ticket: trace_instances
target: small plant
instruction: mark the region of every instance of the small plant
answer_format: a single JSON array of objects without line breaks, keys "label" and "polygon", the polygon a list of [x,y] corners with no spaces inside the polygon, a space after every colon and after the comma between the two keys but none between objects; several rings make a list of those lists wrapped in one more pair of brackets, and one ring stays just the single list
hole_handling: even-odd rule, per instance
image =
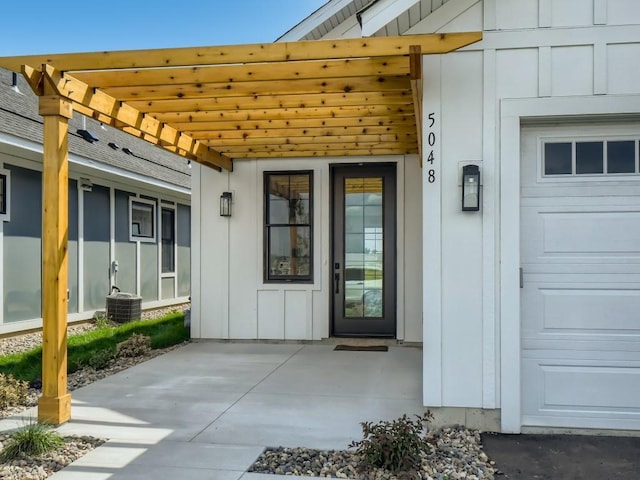
[{"label": "small plant", "polygon": [[0,408],[3,409],[14,406],[24,404],[26,400],[28,392],[28,382],[16,379],[12,374],[6,375],[4,373],[0,373]]},{"label": "small plant", "polygon": [[17,459],[21,457],[38,457],[55,450],[64,444],[64,439],[48,425],[31,421],[29,424],[15,432],[4,444],[4,447],[0,453],[0,461],[5,462]]},{"label": "small plant", "polygon": [[363,440],[352,442],[348,447],[357,449],[355,453],[359,456],[364,467],[374,467],[383,468],[395,472],[406,472],[417,469],[421,463],[421,453],[430,447],[423,435],[426,431],[426,426],[433,418],[432,414],[428,411],[421,416],[415,415],[413,419],[405,414],[393,421],[381,421],[377,423],[367,422],[362,422]]},{"label": "small plant", "polygon": [[110,349],[105,349],[93,352],[86,362],[87,366],[99,371],[108,367],[112,364],[115,359],[115,354],[114,350]]},{"label": "small plant", "polygon": [[113,326],[113,322],[110,321],[107,317],[105,312],[100,312],[96,311],[94,315],[94,322],[95,326],[99,329],[104,329],[109,328]]},{"label": "small plant", "polygon": [[150,337],[142,334],[135,333],[126,340],[117,344],[117,355],[123,357],[129,357],[133,358],[147,354],[151,349],[151,341]]}]

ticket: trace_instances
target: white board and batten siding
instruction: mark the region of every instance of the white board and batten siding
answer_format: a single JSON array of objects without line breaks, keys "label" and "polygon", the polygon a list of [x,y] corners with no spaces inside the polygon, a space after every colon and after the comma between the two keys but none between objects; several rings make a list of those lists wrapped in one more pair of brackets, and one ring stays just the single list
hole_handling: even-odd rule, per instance
[{"label": "white board and batten siding", "polygon": [[[433,109],[440,111],[439,145],[443,183],[431,194],[425,178],[424,231],[440,229],[439,241],[424,246],[424,396],[426,405],[501,409],[502,430],[517,433],[524,426],[611,428],[638,428],[633,419],[637,409],[636,370],[634,318],[628,316],[636,302],[632,278],[623,290],[611,280],[630,273],[602,273],[589,277],[579,262],[565,264],[569,276],[581,288],[598,280],[603,293],[548,296],[545,308],[554,310],[545,322],[552,331],[567,330],[549,344],[561,344],[573,335],[579,338],[563,348],[547,350],[548,357],[564,358],[559,369],[550,369],[544,378],[532,358],[539,338],[550,338],[544,328],[520,313],[539,307],[526,289],[519,289],[519,268],[532,247],[519,240],[529,218],[521,214],[520,165],[522,126],[530,122],[549,125],[556,135],[564,134],[558,118],[592,122],[595,129],[611,127],[611,119],[625,120],[625,128],[639,125],[629,114],[640,112],[640,3],[633,0],[486,0],[449,2],[405,33],[424,33],[484,30],[484,40],[453,54],[424,58],[425,117]],[[585,203],[580,221],[551,223],[558,228],[548,239],[560,242],[586,234],[589,238],[580,248],[597,251],[603,264],[618,254],[590,232],[604,214],[613,229],[630,232],[637,228],[635,206],[628,197],[628,214],[616,217],[605,210],[598,211]],[[466,217],[458,211],[459,192],[456,188],[461,162],[479,163],[482,174],[482,212],[478,217]],[[614,313],[586,321],[581,332],[580,312],[611,308]],[[617,185],[608,182],[609,189],[599,197],[622,202]],[[441,209],[436,215],[428,209],[426,198],[433,195],[441,198]],[[572,311],[573,324],[552,327],[553,322],[567,319],[564,310]],[[595,338],[600,346],[577,352]],[[433,278],[433,267],[441,263],[440,278]],[[588,391],[595,383],[602,386],[594,396]],[[545,200],[551,204],[559,200],[554,192]],[[441,315],[428,315],[438,303]],[[633,237],[619,237],[619,243],[631,242]],[[619,333],[618,342],[612,342],[614,329]],[[432,340],[426,332],[441,334]],[[453,84],[459,96],[451,94]]]},{"label": "white board and batten siding", "polygon": [[[192,337],[198,338],[277,340],[319,340],[330,336],[330,310],[331,278],[329,274],[330,236],[330,175],[329,166],[334,163],[397,162],[398,261],[397,276],[398,289],[397,338],[413,342],[420,341],[422,335],[421,314],[421,195],[419,165],[416,155],[372,158],[338,158],[237,160],[232,173],[220,173],[196,165],[192,170],[193,195],[201,200],[194,210],[193,236],[200,238],[192,258],[195,282],[192,288]],[[313,191],[313,283],[265,283],[263,279],[264,215],[264,171],[313,170]],[[232,218],[220,217],[216,211],[222,191],[231,191],[233,195]]]}]

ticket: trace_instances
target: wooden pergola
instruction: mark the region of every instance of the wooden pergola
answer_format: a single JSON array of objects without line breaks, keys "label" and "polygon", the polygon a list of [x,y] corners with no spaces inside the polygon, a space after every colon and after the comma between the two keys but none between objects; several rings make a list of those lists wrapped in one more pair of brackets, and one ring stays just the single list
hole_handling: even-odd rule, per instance
[{"label": "wooden pergola", "polygon": [[67,329],[68,121],[75,111],[153,143],[188,159],[219,170],[233,171],[233,161],[248,158],[266,158],[419,154],[422,135],[422,55],[447,53],[481,40],[481,32],[418,35],[209,47],[44,55],[0,58],[0,66],[23,74],[40,99],[39,112],[44,118],[43,197],[43,393],[38,406],[38,420],[59,424],[69,420],[71,398],[67,391],[66,333]]}]

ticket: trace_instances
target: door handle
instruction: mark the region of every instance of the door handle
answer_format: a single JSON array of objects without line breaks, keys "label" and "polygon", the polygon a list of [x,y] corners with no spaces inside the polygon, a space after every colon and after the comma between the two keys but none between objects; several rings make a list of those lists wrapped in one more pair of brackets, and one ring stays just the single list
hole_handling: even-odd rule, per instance
[{"label": "door handle", "polygon": [[339,294],[340,292],[340,273],[338,272],[334,274],[335,284],[335,294]]}]

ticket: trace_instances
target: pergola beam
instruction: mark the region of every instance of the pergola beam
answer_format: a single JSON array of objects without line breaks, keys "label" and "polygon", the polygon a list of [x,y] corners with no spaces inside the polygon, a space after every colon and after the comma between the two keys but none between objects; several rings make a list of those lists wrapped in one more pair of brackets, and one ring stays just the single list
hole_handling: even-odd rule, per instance
[{"label": "pergola beam", "polygon": [[323,40],[258,44],[167,49],[135,50],[112,52],[104,52],[6,57],[2,62],[3,66],[18,72],[23,64],[33,65],[50,64],[63,71],[124,69],[232,64],[271,62],[287,62],[299,60],[315,60],[403,55],[408,55],[410,45],[420,45],[423,54],[444,54],[474,43],[482,39],[482,32],[464,32],[460,33],[441,33],[425,35],[408,35],[393,37],[375,37],[334,40]]},{"label": "pergola beam", "polygon": [[[91,88],[86,84],[72,77],[63,74],[56,69],[49,65],[43,65],[42,70],[45,80],[57,94],[92,111],[106,116],[127,126],[132,127],[140,131],[149,138],[156,139],[159,146],[175,146],[196,157],[199,162],[232,171],[232,161],[227,157],[213,150],[174,128],[160,122],[151,116],[147,115],[99,90]],[[25,64],[22,69],[24,75],[30,83],[35,81],[40,75],[39,71]]]},{"label": "pergola beam", "polygon": [[423,94],[422,71],[422,56],[421,47],[418,45],[412,45],[410,48],[410,55],[409,59],[411,75],[411,89],[415,115],[418,144],[419,158],[420,165],[422,165],[422,114]]},{"label": "pergola beam", "polygon": [[197,67],[163,68],[121,70],[111,70],[95,72],[70,72],[76,78],[82,81],[91,81],[92,85],[99,88],[129,86],[186,85],[198,85],[221,82],[233,82],[278,81],[282,80],[385,76],[408,76],[410,72],[407,62],[400,56],[369,59],[338,59],[305,61],[282,63],[257,63],[238,65],[204,66]]}]

